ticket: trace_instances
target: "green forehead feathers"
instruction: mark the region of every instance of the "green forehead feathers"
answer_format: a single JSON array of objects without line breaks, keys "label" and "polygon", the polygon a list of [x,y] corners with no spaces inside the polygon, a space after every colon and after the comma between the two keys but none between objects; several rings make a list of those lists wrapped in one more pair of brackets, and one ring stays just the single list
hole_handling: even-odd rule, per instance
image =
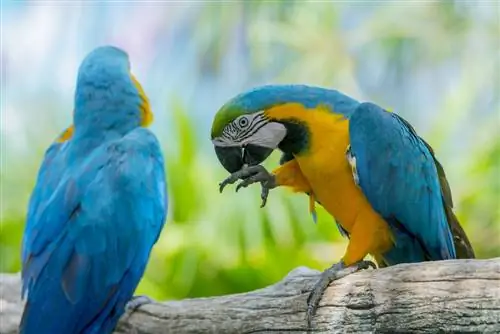
[{"label": "green forehead feathers", "polygon": [[218,137],[222,134],[224,127],[238,117],[244,113],[243,109],[231,103],[233,101],[229,101],[229,102],[219,109],[214,118],[212,126],[211,135],[211,139]]}]

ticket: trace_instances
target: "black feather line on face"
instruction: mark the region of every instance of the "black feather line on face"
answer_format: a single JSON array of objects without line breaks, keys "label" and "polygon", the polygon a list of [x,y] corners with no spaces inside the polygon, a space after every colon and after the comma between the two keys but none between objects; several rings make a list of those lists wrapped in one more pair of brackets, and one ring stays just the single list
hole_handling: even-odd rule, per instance
[{"label": "black feather line on face", "polygon": [[[223,129],[221,137],[231,142],[236,144],[240,143],[254,135],[259,130],[268,122],[268,117],[267,119],[262,112],[255,115],[249,120],[250,116],[245,115],[234,120],[230,123]],[[242,122],[245,118],[248,122]],[[242,127],[241,123],[245,123]]]},{"label": "black feather line on face", "polygon": [[245,133],[242,133],[240,138],[239,139],[240,142],[244,141],[246,139],[251,137],[255,134],[263,127],[267,124],[267,121],[260,119],[258,121],[253,124],[252,128],[248,129]]},{"label": "black feather line on face", "polygon": [[278,146],[281,151],[288,154],[293,154],[295,155],[300,154],[308,150],[310,146],[310,130],[307,125],[303,122],[299,120],[295,119],[286,119],[279,122],[284,125],[287,131],[287,133],[285,137]]}]

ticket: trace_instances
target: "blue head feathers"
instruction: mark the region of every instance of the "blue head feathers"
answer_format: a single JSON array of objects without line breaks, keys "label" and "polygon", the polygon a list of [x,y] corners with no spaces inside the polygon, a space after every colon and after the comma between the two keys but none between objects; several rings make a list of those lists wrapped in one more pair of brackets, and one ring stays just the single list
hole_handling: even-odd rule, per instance
[{"label": "blue head feathers", "polygon": [[114,131],[121,135],[141,125],[143,100],[140,90],[130,72],[130,62],[126,52],[116,47],[110,46],[104,46],[95,49],[86,56],[79,69],[75,94],[75,108],[74,113],[75,137],[97,137]]}]

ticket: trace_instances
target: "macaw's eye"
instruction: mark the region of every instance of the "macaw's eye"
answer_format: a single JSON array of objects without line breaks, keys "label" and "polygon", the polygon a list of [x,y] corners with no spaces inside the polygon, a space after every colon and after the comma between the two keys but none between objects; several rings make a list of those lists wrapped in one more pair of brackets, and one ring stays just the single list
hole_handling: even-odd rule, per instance
[{"label": "macaw's eye", "polygon": [[243,118],[239,119],[238,124],[241,128],[243,128],[247,126],[248,126],[249,121],[248,120],[246,117],[241,117]]}]

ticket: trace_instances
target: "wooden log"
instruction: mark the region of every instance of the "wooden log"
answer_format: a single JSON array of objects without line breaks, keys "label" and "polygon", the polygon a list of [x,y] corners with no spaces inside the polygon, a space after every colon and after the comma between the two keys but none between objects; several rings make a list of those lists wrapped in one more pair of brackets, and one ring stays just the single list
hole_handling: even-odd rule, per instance
[{"label": "wooden log", "polygon": [[[500,258],[485,260],[458,260],[399,265],[382,269],[359,272],[332,283],[325,293],[313,322],[313,331],[327,333],[441,333],[500,333]],[[308,293],[318,278],[319,271],[301,267],[289,273],[283,280],[265,288],[245,293],[208,298],[200,298],[149,304],[132,313],[125,313],[114,333],[142,333],[146,334],[175,333],[231,333],[306,332],[305,310]],[[1,274],[0,279],[1,302],[0,333],[16,333],[23,306],[19,296],[20,286],[19,274]]]}]

